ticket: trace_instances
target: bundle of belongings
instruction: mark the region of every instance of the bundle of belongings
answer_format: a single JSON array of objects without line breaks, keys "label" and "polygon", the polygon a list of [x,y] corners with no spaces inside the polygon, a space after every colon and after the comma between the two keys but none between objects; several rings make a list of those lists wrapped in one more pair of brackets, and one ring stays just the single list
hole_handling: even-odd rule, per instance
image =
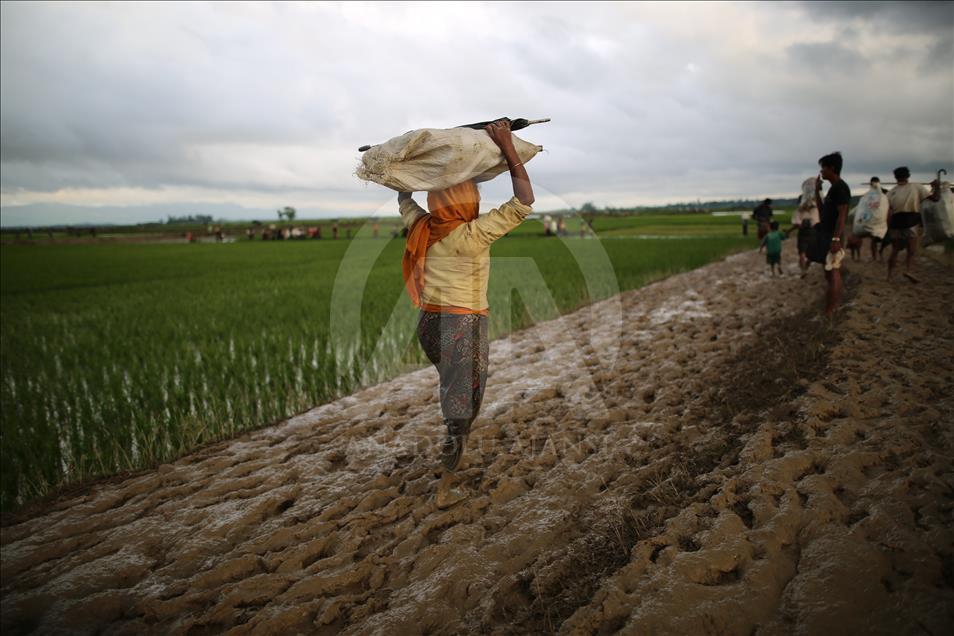
[{"label": "bundle of belongings", "polygon": [[936,181],[932,184],[933,192],[931,198],[925,199],[921,204],[921,213],[924,230],[923,245],[938,242],[943,242],[948,239],[954,238],[954,192],[949,181]]},{"label": "bundle of belongings", "polygon": [[803,181],[798,205],[792,216],[792,222],[794,226],[801,226],[805,221],[809,221],[809,228],[820,222],[820,216],[816,201],[816,177],[809,177]]},{"label": "bundle of belongings", "polygon": [[[484,130],[462,127],[449,129],[437,129],[427,128],[410,131],[366,150],[356,171],[358,177],[400,192],[440,191],[470,180],[478,182],[487,181],[508,170],[508,166],[499,148]],[[513,135],[513,144],[521,162],[526,163],[542,150],[542,146],[535,145]]]},{"label": "bundle of belongings", "polygon": [[888,228],[887,222],[889,203],[887,197],[882,191],[880,181],[872,179],[869,190],[859,198],[858,204],[852,212],[854,219],[851,232],[857,238],[871,237],[881,240],[887,233]]}]

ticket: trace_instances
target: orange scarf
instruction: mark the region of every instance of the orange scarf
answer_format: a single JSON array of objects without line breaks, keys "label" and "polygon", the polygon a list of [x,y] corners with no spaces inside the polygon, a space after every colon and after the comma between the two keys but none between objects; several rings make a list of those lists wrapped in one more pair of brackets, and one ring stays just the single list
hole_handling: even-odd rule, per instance
[{"label": "orange scarf", "polygon": [[426,252],[430,247],[444,238],[460,225],[476,219],[479,212],[479,193],[475,183],[469,180],[441,191],[429,192],[427,198],[428,209],[430,213],[419,218],[409,231],[402,263],[403,275],[407,292],[414,305],[428,311],[442,311],[448,313],[481,313],[486,315],[486,310],[481,311],[449,306],[438,306],[422,303],[421,298],[424,286],[424,273]]}]

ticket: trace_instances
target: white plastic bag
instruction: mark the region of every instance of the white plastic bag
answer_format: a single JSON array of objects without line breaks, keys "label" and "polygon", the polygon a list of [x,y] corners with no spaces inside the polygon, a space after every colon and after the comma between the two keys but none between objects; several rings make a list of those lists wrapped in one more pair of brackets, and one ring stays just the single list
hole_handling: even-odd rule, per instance
[{"label": "white plastic bag", "polygon": [[[508,170],[508,166],[500,150],[485,131],[466,128],[447,129],[419,129],[391,139],[364,152],[355,174],[363,180],[374,182],[397,191],[416,192],[441,190],[468,180],[487,181]],[[521,161],[526,163],[543,148],[512,135],[514,146]]]},{"label": "white plastic bag", "polygon": [[951,189],[951,183],[946,181],[941,183],[940,201],[934,201],[926,198],[921,205],[921,213],[924,226],[924,244],[935,242],[941,242],[954,237],[954,193]]},{"label": "white plastic bag", "polygon": [[869,236],[881,239],[887,234],[887,218],[889,203],[886,195],[882,192],[880,182],[876,185],[872,185],[868,191],[860,197],[858,204],[852,212],[854,219],[852,232],[855,236],[864,237]]}]

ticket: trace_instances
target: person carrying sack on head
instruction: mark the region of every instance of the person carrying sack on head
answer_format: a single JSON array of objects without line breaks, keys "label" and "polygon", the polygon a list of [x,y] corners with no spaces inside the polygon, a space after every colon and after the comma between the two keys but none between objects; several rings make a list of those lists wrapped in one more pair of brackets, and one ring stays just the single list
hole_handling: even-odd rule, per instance
[{"label": "person carrying sack on head", "polygon": [[423,350],[439,373],[440,403],[447,433],[441,451],[441,461],[448,471],[455,471],[459,465],[470,428],[480,409],[487,377],[489,352],[487,291],[490,271],[490,245],[522,223],[531,212],[534,196],[528,175],[514,148],[509,120],[498,120],[486,126],[485,130],[500,149],[508,165],[513,185],[514,197],[489,213],[479,216],[480,196],[475,182],[471,180],[427,195],[428,212],[415,203],[410,192],[401,192],[398,196],[401,215],[409,231],[402,266],[406,290],[414,305],[420,308],[417,332]]}]

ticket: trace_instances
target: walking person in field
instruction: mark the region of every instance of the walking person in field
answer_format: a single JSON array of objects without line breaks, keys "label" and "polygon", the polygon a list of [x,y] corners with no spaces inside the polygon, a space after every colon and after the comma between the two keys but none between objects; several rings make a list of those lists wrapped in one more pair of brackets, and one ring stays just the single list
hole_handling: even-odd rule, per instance
[{"label": "walking person in field", "polygon": [[898,184],[887,193],[889,205],[888,222],[888,237],[891,242],[892,251],[888,261],[887,279],[890,281],[897,263],[898,253],[903,249],[907,249],[904,276],[913,282],[920,282],[910,270],[916,254],[923,224],[920,212],[921,202],[930,196],[929,191],[922,185],[909,183],[910,170],[903,165],[893,171]]},{"label": "walking person in field", "polygon": [[788,238],[787,234],[779,230],[779,223],[773,220],[770,225],[770,230],[761,241],[760,248],[760,254],[764,249],[767,259],[767,264],[771,266],[772,275],[776,276],[776,265],[778,268],[778,274],[782,274],[781,262],[782,242]]},{"label": "walking person in field", "polygon": [[815,197],[817,182],[817,177],[810,177],[802,182],[802,191],[799,197],[799,203],[792,215],[792,226],[787,233],[797,229],[797,249],[799,257],[799,265],[802,279],[806,276],[811,263],[809,252],[814,240],[814,226],[820,222],[820,216]]},{"label": "walking person in field", "polygon": [[773,211],[771,207],[772,200],[767,198],[753,210],[751,217],[757,221],[757,238],[761,241],[770,230],[770,224],[773,219]]},{"label": "walking person in field", "polygon": [[799,266],[801,274],[801,278],[806,278],[811,262],[809,255],[809,251],[812,247],[814,240],[814,227],[808,218],[802,220],[800,224],[797,228],[797,248],[799,259]]},{"label": "walking person in field", "polygon": [[484,128],[500,149],[509,166],[515,197],[486,214],[478,216],[480,196],[476,184],[469,180],[444,190],[427,193],[428,211],[423,210],[407,192],[400,193],[398,198],[401,215],[409,231],[402,266],[406,289],[414,305],[420,308],[417,332],[422,348],[439,373],[440,401],[446,432],[441,454],[442,463],[449,472],[458,467],[471,426],[481,406],[487,376],[489,350],[487,293],[490,269],[490,245],[518,225],[532,212],[534,197],[528,175],[514,148],[508,120],[498,120]]},{"label": "walking person in field", "polygon": [[[843,165],[843,159],[839,151],[820,158],[818,162],[821,169],[816,185],[816,204],[820,211],[820,222],[816,225],[813,248],[810,253],[811,260],[823,264],[827,285],[825,314],[830,319],[840,301],[842,293],[842,284],[840,266],[845,253],[842,245],[846,220],[851,197],[850,190],[847,184],[840,176]],[[827,180],[832,184],[822,202],[821,197],[822,180]]]},{"label": "walking person in field", "polygon": [[864,194],[859,201],[856,211],[856,221],[854,225],[858,225],[857,231],[853,226],[852,234],[860,240],[870,237],[870,247],[871,261],[880,260],[879,246],[887,239],[887,220],[889,212],[889,201],[885,195],[886,191],[882,190],[879,177],[875,176],[869,180],[869,191]]}]

